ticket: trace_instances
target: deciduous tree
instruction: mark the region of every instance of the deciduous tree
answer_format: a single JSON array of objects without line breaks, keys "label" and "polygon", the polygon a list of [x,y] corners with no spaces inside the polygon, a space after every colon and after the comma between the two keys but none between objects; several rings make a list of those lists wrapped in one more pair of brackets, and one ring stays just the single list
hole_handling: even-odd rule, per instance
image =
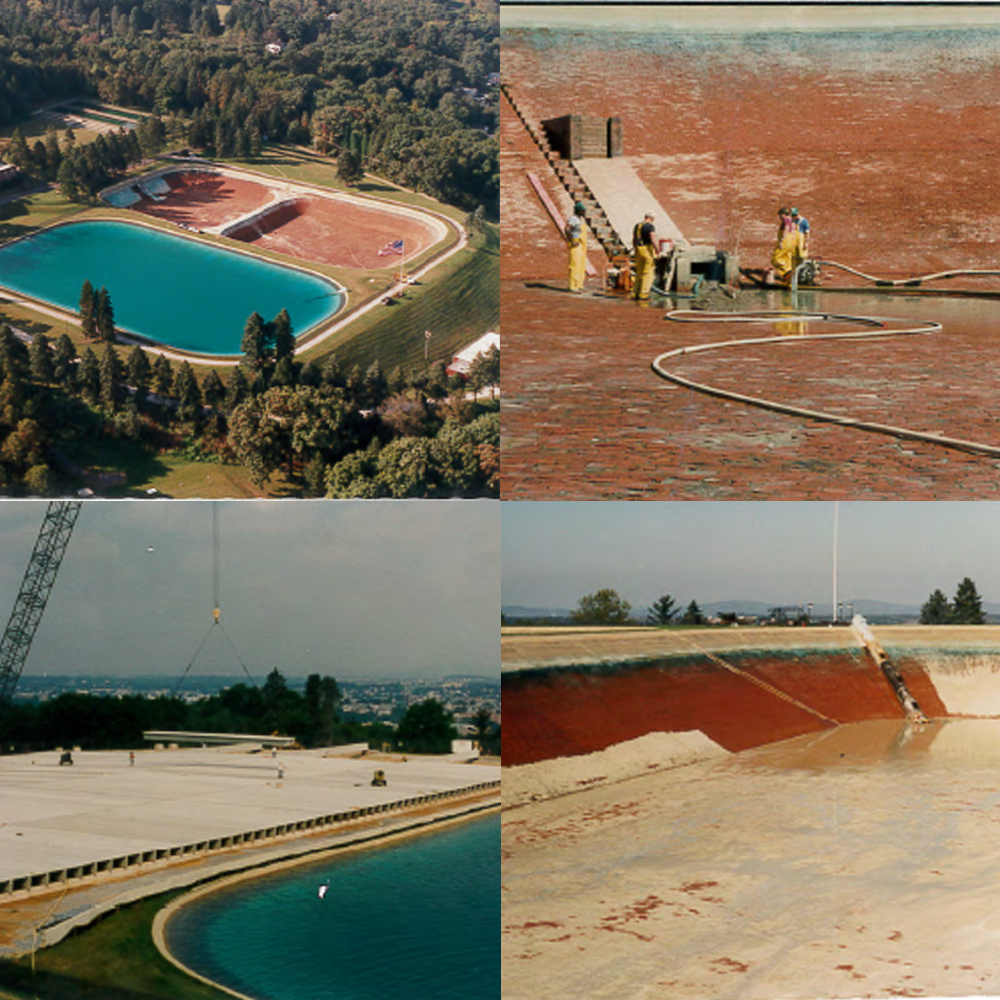
[{"label": "deciduous tree", "polygon": [[623,625],[628,623],[630,619],[631,605],[620,597],[616,590],[609,588],[604,588],[580,598],[576,609],[571,612],[571,620],[577,624],[600,625]]}]

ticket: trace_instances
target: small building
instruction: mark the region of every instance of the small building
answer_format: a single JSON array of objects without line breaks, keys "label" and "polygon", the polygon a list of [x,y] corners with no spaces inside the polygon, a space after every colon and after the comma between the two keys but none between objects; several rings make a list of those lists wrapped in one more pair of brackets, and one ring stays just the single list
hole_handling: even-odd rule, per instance
[{"label": "small building", "polygon": [[472,363],[479,354],[485,355],[494,344],[499,351],[500,343],[500,334],[493,332],[488,332],[454,356],[451,363],[446,367],[446,372],[449,376],[458,374],[464,378],[468,375]]},{"label": "small building", "polygon": [[19,169],[14,165],[0,161],[0,187],[6,186],[15,183],[19,175]]},{"label": "small building", "polygon": [[542,127],[551,146],[565,159],[576,160],[587,157],[600,158],[619,157],[623,155],[623,141],[622,122],[620,117],[598,118],[574,114],[542,121]]},{"label": "small building", "polygon": [[265,45],[265,50],[268,54],[275,55],[280,55],[283,50],[283,46],[281,43],[273,42]]}]

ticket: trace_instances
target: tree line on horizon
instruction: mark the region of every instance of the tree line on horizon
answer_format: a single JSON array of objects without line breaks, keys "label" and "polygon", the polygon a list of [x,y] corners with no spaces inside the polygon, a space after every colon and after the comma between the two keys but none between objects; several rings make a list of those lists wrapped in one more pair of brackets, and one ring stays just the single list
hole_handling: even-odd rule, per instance
[{"label": "tree line on horizon", "polygon": [[953,601],[949,601],[945,594],[939,589],[935,589],[921,608],[920,617],[920,624],[952,624],[977,625],[985,623],[985,614],[982,608],[982,602],[975,583],[971,578],[966,577],[958,584]]},{"label": "tree line on horizon", "polygon": [[[448,753],[457,734],[453,714],[438,700],[430,697],[407,707],[394,726],[384,722],[363,722],[340,718],[341,690],[333,677],[310,674],[301,693],[289,687],[282,673],[275,667],[261,686],[239,682],[206,699],[189,703],[175,696],[106,695],[66,692],[48,700],[20,700],[0,707],[0,753],[39,751],[61,746],[79,746],[85,750],[136,749],[146,746],[142,732],[152,730],[289,735],[305,748],[364,742],[373,750],[387,746],[402,752],[439,754]],[[475,738],[487,754],[500,754],[500,726],[484,706],[474,716]]]},{"label": "tree line on horizon", "polygon": [[156,154],[166,139],[209,151],[217,158],[255,159],[272,142],[306,145],[338,161],[346,152],[359,167],[472,212],[482,205],[491,220],[499,217],[499,187],[496,90],[486,87],[490,73],[499,71],[499,18],[496,0],[474,0],[456,5],[445,0],[341,0],[321,5],[308,0],[235,0],[222,23],[213,0],[0,0],[0,127],[25,120],[36,105],[81,95],[147,113],[139,129],[67,150],[46,137],[26,151],[18,140],[14,155],[23,170],[61,183],[76,199],[94,196],[100,175],[112,161]]},{"label": "tree line on horizon", "polygon": [[[694,626],[706,624],[707,620],[696,600],[692,599],[682,612],[672,595],[662,595],[647,610],[643,620],[632,617],[632,605],[611,588],[602,588],[591,594],[585,595],[579,599],[577,608],[570,612],[568,624],[618,626],[644,624],[665,627],[672,624]],[[552,624],[552,619],[532,620],[532,624]],[[501,611],[501,624],[507,624],[506,615]]]}]

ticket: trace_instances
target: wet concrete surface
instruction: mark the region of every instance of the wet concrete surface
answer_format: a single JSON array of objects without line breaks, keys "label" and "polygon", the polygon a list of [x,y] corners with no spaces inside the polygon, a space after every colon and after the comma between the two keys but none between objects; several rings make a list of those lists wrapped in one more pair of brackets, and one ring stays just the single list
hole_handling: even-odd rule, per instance
[{"label": "wet concrete surface", "polygon": [[947,720],[914,729],[897,720],[856,723],[612,786],[504,811],[502,944],[505,1000],[700,998],[955,996],[1000,993],[1000,973],[994,960],[1000,935],[1000,837],[1000,721]]}]

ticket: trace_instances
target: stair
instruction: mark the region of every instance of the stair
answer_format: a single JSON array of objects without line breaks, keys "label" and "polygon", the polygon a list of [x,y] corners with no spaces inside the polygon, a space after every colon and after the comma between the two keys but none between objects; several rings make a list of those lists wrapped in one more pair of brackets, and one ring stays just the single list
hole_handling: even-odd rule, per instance
[{"label": "stair", "polygon": [[611,224],[605,212],[571,161],[562,157],[550,144],[541,125],[532,121],[513,98],[508,84],[504,81],[500,85],[501,92],[529,135],[541,152],[571,199],[584,205],[584,219],[609,259],[627,252],[624,241]]}]

